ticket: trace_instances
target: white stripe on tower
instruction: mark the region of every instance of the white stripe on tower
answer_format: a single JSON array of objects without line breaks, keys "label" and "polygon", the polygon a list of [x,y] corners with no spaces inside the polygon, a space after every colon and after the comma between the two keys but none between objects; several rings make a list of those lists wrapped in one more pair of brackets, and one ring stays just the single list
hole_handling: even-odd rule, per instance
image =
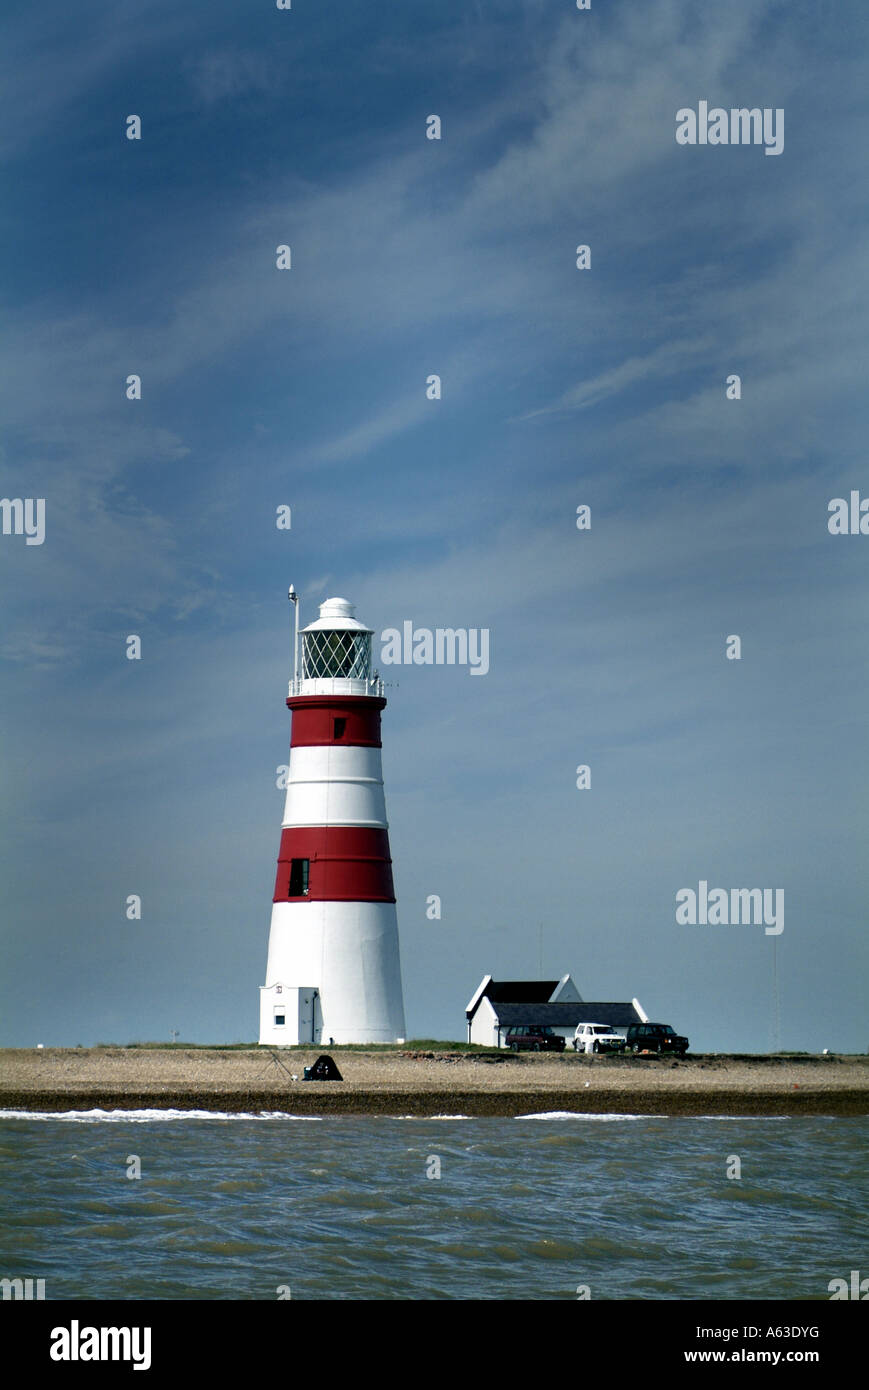
[{"label": "white stripe on tower", "polygon": [[292,747],[291,752],[283,824],[284,828],[300,826],[337,825],[388,828],[383,785],[380,747],[337,746],[333,745]]}]

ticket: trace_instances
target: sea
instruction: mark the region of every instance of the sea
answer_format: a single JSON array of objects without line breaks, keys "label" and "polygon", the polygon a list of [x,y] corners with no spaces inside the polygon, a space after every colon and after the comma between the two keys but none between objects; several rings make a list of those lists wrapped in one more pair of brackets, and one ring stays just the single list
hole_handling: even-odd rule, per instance
[{"label": "sea", "polygon": [[689,1118],[551,1113],[513,1117],[296,1117],[286,1114],[228,1115],[191,1111],[71,1112],[50,1116],[0,1111],[0,1277],[42,1279],[45,1300],[480,1300],[830,1300],[830,1281],[869,1266],[867,1259],[868,1118]]}]

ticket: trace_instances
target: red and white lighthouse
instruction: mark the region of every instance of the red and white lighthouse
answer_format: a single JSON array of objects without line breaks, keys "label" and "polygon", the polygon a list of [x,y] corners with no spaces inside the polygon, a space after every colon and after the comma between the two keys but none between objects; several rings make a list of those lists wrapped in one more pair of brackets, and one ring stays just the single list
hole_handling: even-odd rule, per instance
[{"label": "red and white lighthouse", "polygon": [[[371,630],[355,619],[353,605],[339,597],[320,604],[320,617],[298,633],[298,599],[291,588],[296,617],[294,674],[286,703],[292,713],[290,761],[270,931],[266,983],[260,991],[260,1044],[287,1045],[310,1043],[391,1042],[404,1039],[405,1030],[396,911],[381,765],[380,713],[386,704],[381,679],[371,668]],[[301,635],[301,674],[298,662]]]}]

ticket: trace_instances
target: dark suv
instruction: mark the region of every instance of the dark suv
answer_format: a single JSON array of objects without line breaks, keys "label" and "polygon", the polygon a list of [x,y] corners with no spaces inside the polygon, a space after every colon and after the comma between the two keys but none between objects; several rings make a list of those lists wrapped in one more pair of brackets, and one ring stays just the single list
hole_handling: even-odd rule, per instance
[{"label": "dark suv", "polygon": [[539,1051],[544,1050],[549,1050],[561,1052],[565,1050],[565,1039],[562,1035],[554,1033],[550,1026],[535,1026],[509,1028],[506,1037],[506,1045],[514,1051],[527,1050]]},{"label": "dark suv", "polygon": [[643,1023],[628,1026],[626,1037],[626,1049],[638,1053],[644,1051],[663,1053],[675,1053],[683,1057],[688,1050],[689,1040],[685,1037],[677,1035],[671,1026],[658,1023]]}]

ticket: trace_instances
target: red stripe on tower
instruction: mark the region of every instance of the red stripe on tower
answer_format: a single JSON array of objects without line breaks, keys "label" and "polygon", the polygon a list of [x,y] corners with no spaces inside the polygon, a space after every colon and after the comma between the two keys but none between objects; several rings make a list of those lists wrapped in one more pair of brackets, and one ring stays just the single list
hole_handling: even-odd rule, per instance
[{"label": "red stripe on tower", "polygon": [[321,826],[317,827],[283,829],[273,901],[350,901],[395,902],[387,829]]},{"label": "red stripe on tower", "polygon": [[289,696],[286,702],[293,714],[291,740],[291,747],[338,744],[381,748],[380,712],[386,705],[386,699],[360,697],[344,700]]}]

